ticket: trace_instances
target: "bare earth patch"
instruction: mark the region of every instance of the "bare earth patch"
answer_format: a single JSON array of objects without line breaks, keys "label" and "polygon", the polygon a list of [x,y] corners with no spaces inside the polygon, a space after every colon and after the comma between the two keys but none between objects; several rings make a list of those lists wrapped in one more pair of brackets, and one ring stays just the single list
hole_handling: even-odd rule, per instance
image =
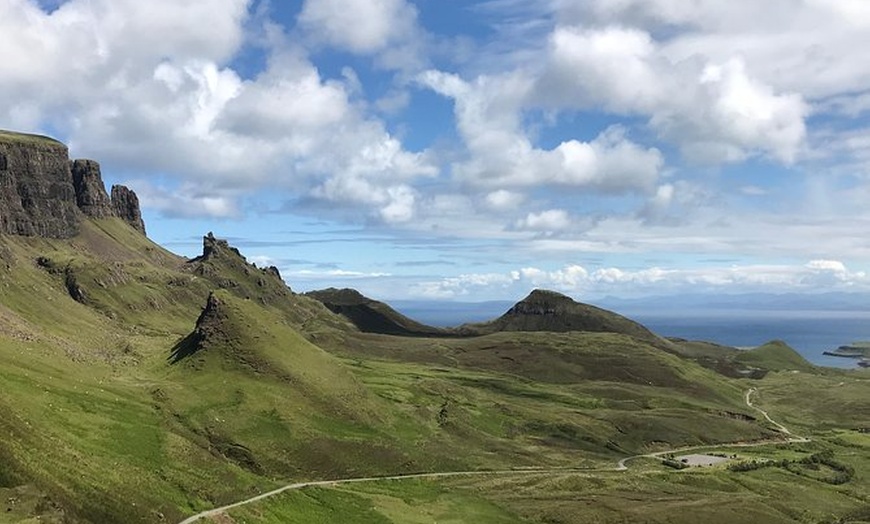
[{"label": "bare earth patch", "polygon": [[711,466],[725,462],[729,460],[727,457],[723,457],[711,455],[699,454],[690,454],[688,455],[680,456],[674,459],[690,466],[703,466],[701,467]]}]

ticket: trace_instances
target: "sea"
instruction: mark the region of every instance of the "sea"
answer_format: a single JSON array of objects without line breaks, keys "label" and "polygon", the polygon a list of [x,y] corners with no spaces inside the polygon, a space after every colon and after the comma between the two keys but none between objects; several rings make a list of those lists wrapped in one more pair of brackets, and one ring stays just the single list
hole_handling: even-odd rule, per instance
[{"label": "sea", "polygon": [[811,363],[822,366],[845,368],[857,368],[857,359],[823,355],[824,351],[860,341],[870,341],[870,311],[778,311],[764,310],[745,312],[703,310],[698,312],[677,312],[669,311],[663,314],[649,311],[626,311],[625,315],[663,336],[710,341],[741,348],[752,348],[772,340],[782,340],[797,351]]},{"label": "sea", "polygon": [[[857,359],[823,355],[824,351],[860,341],[870,341],[870,311],[792,310],[772,310],[768,309],[748,310],[699,308],[660,310],[644,308],[640,309],[621,309],[619,313],[640,323],[662,336],[708,341],[741,348],[752,348],[773,340],[785,341],[811,363],[822,366],[844,368],[857,368]],[[497,317],[509,307],[510,303],[498,302],[474,304],[453,304],[449,307],[438,305],[407,302],[399,308],[404,314],[424,323],[440,326],[454,326],[467,322],[477,322]]]}]

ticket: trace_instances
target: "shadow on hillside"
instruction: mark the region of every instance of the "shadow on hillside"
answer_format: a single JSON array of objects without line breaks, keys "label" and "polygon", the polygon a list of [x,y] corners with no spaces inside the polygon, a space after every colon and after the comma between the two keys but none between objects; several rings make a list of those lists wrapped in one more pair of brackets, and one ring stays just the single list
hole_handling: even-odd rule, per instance
[{"label": "shadow on hillside", "polygon": [[173,365],[184,359],[193,355],[201,349],[200,341],[200,337],[196,332],[192,332],[182,339],[172,347],[170,355],[167,359],[171,365]]}]

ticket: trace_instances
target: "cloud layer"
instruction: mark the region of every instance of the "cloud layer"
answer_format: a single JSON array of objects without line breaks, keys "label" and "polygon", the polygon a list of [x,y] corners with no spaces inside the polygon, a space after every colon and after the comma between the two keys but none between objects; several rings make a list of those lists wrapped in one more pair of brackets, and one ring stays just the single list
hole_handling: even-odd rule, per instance
[{"label": "cloud layer", "polygon": [[[440,4],[395,0],[310,0],[290,5],[248,0],[154,1],[66,0],[50,11],[35,0],[5,0],[0,11],[0,127],[49,133],[69,143],[74,155],[98,158],[110,176],[134,185],[154,218],[259,220],[324,221],[379,232],[396,246],[409,241],[433,258],[486,266],[486,271],[456,274],[453,266],[425,266],[437,274],[402,276],[436,295],[459,295],[449,286],[509,285],[538,282],[568,290],[704,285],[807,287],[862,285],[870,248],[865,238],[870,218],[870,63],[863,57],[870,11],[860,0],[713,1],[611,0],[524,2],[509,0]],[[387,260],[384,267],[341,268],[349,274],[399,276],[398,260]],[[741,271],[699,269],[711,255],[735,260]],[[596,262],[577,266],[578,255]]]}]

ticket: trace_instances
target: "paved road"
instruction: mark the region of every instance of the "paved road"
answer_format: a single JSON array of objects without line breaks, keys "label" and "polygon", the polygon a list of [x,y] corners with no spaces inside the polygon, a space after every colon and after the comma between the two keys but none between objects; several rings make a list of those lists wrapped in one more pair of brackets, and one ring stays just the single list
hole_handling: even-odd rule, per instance
[{"label": "paved road", "polygon": [[443,472],[385,476],[313,481],[290,484],[266,493],[228,505],[199,513],[184,520],[178,524],[191,524],[202,519],[218,515],[237,507],[250,504],[288,491],[317,486],[334,486],[346,484],[381,481],[416,479],[431,479],[466,476],[498,476],[532,474],[554,475],[564,473],[595,473],[628,470],[627,462],[641,458],[655,458],[665,455],[703,449],[746,447],[754,447],[775,444],[798,442],[810,442],[808,437],[794,436],[786,427],[772,419],[767,413],[751,403],[751,395],[758,390],[753,387],[746,391],[744,399],[747,406],[760,412],[768,422],[774,426],[787,438],[783,440],[752,442],[739,442],[735,443],[685,447],[645,454],[635,455],[621,459],[614,468],[585,469],[579,468],[516,469],[504,470]]}]

